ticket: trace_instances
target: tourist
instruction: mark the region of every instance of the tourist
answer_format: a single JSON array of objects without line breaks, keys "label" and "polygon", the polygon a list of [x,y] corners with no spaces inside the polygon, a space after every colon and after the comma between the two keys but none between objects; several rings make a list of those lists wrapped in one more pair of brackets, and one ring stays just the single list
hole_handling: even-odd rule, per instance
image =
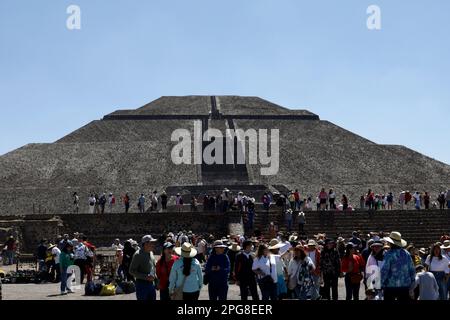
[{"label": "tourist", "polygon": [[410,292],[411,297],[414,297],[414,291],[418,286],[419,290],[419,300],[439,300],[439,287],[433,273],[427,271],[423,265],[417,265],[416,270],[417,274],[415,278],[415,282],[412,285]]},{"label": "tourist", "polygon": [[420,210],[421,208],[421,194],[417,191],[416,191],[413,196],[415,204],[415,206],[416,210]]},{"label": "tourist", "polygon": [[124,204],[125,208],[125,213],[126,215],[129,211],[130,205],[130,198],[128,193],[127,193],[123,196],[122,200]]},{"label": "tourist", "polygon": [[294,288],[294,293],[293,297],[302,300],[312,299],[314,289],[314,281],[312,275],[315,269],[314,263],[308,256],[306,252],[303,247],[299,245],[293,249],[294,255],[289,264],[288,271],[289,286],[291,289]]},{"label": "tourist", "polygon": [[160,300],[170,300],[169,287],[169,278],[172,267],[176,260],[178,260],[178,256],[173,255],[174,244],[170,242],[166,242],[163,246],[163,250],[162,254],[160,258],[156,264],[156,273],[158,280],[158,287],[160,294]]},{"label": "tourist", "polygon": [[206,257],[207,243],[204,238],[203,236],[199,236],[196,242],[196,246],[197,254],[195,258],[201,263],[207,262],[206,261]]},{"label": "tourist", "polygon": [[240,295],[242,301],[247,301],[248,297],[248,293],[250,292],[253,301],[258,301],[259,299],[256,281],[255,274],[252,269],[254,259],[253,250],[253,244],[251,240],[247,240],[243,242],[243,250],[236,255],[235,264],[234,268],[235,272],[236,285],[238,285],[240,289]]},{"label": "tourist", "polygon": [[95,209],[96,205],[96,199],[94,195],[95,194],[91,194],[88,200],[89,208],[89,212],[90,214],[94,214]]},{"label": "tourist", "polygon": [[254,220],[255,206],[255,198],[249,198],[247,204],[248,223],[248,227],[249,229],[253,229]]},{"label": "tourist", "polygon": [[266,194],[265,192],[262,198],[262,201],[264,210],[268,212],[270,207],[271,202],[270,199],[269,195],[266,191]]},{"label": "tourist", "polygon": [[100,199],[98,194],[96,193],[94,196],[95,199],[94,204],[94,210],[96,214],[100,214],[101,213],[100,208],[100,202],[99,204]]},{"label": "tourist", "polygon": [[171,295],[171,299],[175,300],[176,298],[174,295],[176,290],[180,290],[182,293],[182,300],[187,301],[195,301],[199,299],[200,291],[203,285],[203,275],[200,264],[197,259],[193,258],[197,255],[197,252],[190,243],[183,243],[181,247],[175,248],[175,252],[181,258],[174,262],[169,277],[169,292]]},{"label": "tourist", "polygon": [[383,265],[384,261],[384,253],[383,249],[384,245],[382,241],[376,240],[370,244],[371,252],[367,260],[365,271],[365,282],[368,290],[372,290],[375,294],[377,296],[381,298],[382,293],[381,288],[381,269]]},{"label": "tourist", "polygon": [[77,214],[79,213],[79,202],[80,200],[78,194],[77,196],[77,192],[74,192],[73,197],[73,202],[74,210],[73,212]]},{"label": "tourist", "polygon": [[280,254],[280,249],[286,245],[277,239],[272,239],[269,243],[269,248],[271,255],[275,260],[275,264],[277,276],[277,297],[279,301],[287,297],[287,288],[285,278],[287,278],[287,268]]},{"label": "tourist", "polygon": [[357,231],[353,231],[352,234],[352,238],[348,241],[354,244],[356,249],[359,250],[362,248],[362,241],[359,237],[359,232]]},{"label": "tourist", "polygon": [[118,238],[117,237],[114,241],[114,242],[111,246],[113,250],[121,249],[122,251],[124,248],[124,246],[120,243],[120,239]]},{"label": "tourist", "polygon": [[56,283],[60,281],[61,277],[60,261],[60,257],[61,251],[58,245],[53,245],[51,249],[51,253],[53,257],[55,265],[55,269],[56,273],[54,281]]},{"label": "tourist", "polygon": [[235,265],[236,255],[240,252],[241,248],[238,243],[234,242],[228,247],[227,253],[230,263],[230,274],[229,278],[234,281],[235,279]]},{"label": "tourist", "polygon": [[360,285],[363,278],[362,272],[364,269],[364,262],[361,256],[355,254],[356,245],[350,242],[346,245],[346,251],[341,263],[341,269],[344,274],[345,285],[346,291],[346,300],[359,300],[359,295]]},{"label": "tourist", "polygon": [[389,192],[389,193],[386,199],[387,201],[387,209],[389,210],[393,210],[394,197],[392,192]]},{"label": "tourist", "polygon": [[151,211],[157,211],[158,201],[158,197],[157,190],[156,190],[154,191],[153,192],[153,193],[151,197]]},{"label": "tourist", "polygon": [[320,299],[319,291],[320,289],[320,274],[321,276],[320,261],[321,257],[320,255],[320,251],[317,247],[316,241],[312,240],[312,239],[308,241],[306,250],[305,250],[308,256],[309,256],[315,267],[314,271],[312,271],[312,278],[314,287],[313,288],[311,298],[312,300],[316,300]]},{"label": "tourist", "polygon": [[409,300],[409,291],[412,285],[415,281],[415,269],[409,253],[404,249],[408,243],[404,240],[403,240],[400,233],[395,231],[390,233],[389,237],[382,238],[384,241],[388,242],[390,248],[384,255],[384,263],[381,269],[381,287],[383,290],[384,300],[388,301],[392,301],[396,300],[403,301]]},{"label": "tourist", "polygon": [[138,200],[138,204],[139,212],[141,213],[145,213],[145,198],[144,194],[141,194],[141,195]]},{"label": "tourist", "polygon": [[93,280],[94,268],[94,259],[96,247],[90,242],[88,240],[87,236],[83,235],[82,236],[82,242],[86,247],[86,255],[85,270],[87,281],[90,282]]},{"label": "tourist", "polygon": [[135,253],[132,259],[129,271],[131,275],[135,276],[136,294],[137,300],[156,300],[155,279],[156,281],[156,262],[153,253],[157,240],[150,235],[145,235],[141,240],[142,248]]},{"label": "tourist", "polygon": [[410,192],[411,191],[406,191],[405,194],[404,198],[405,202],[405,206],[407,210],[409,209],[408,204],[409,206],[409,202],[412,200],[412,196]]},{"label": "tourist", "polygon": [[362,210],[364,210],[366,208],[365,203],[365,198],[363,194],[360,198],[360,204],[359,208]]},{"label": "tourist", "polygon": [[446,255],[442,255],[441,247],[440,243],[435,243],[430,249],[430,253],[426,260],[425,264],[428,269],[434,276],[438,285],[439,289],[439,300],[447,300],[447,294],[448,290],[447,285],[447,281],[450,273],[449,266],[450,262]]},{"label": "tourist", "polygon": [[182,212],[183,210],[183,199],[180,193],[177,193],[175,203],[176,203],[176,207],[178,212]]},{"label": "tourist", "polygon": [[291,232],[292,228],[293,213],[292,209],[287,209],[285,212],[285,219],[288,232]]},{"label": "tourist", "polygon": [[301,201],[300,194],[298,190],[299,189],[295,189],[294,195],[295,203],[295,210],[292,211],[299,210],[300,210],[301,206]]},{"label": "tourist", "polygon": [[134,279],[132,275],[131,275],[129,271],[132,259],[135,253],[135,249],[132,246],[132,239],[130,239],[124,242],[123,255],[121,267],[123,274],[124,280],[127,281],[134,281]]},{"label": "tourist", "polygon": [[289,204],[292,211],[295,211],[296,209],[296,201],[294,191],[292,190],[289,195],[288,198]]},{"label": "tourist", "polygon": [[86,246],[80,241],[79,240],[74,238],[72,241],[74,254],[74,264],[78,266],[80,269],[80,283],[83,284],[84,280],[85,273],[86,267],[87,255],[86,255],[88,250]]},{"label": "tourist", "polygon": [[446,200],[445,193],[443,192],[441,192],[438,197],[437,200],[438,201],[440,210],[444,210],[445,208],[445,204]]},{"label": "tourist", "polygon": [[209,283],[208,288],[209,298],[212,302],[217,300],[222,301],[227,300],[228,288],[228,281],[230,270],[230,261],[227,255],[224,254],[226,246],[221,240],[215,240],[213,247],[213,252],[209,257],[206,264],[205,271],[205,276],[208,280]]},{"label": "tourist", "polygon": [[195,196],[192,196],[191,199],[190,208],[192,213],[193,212],[197,212],[197,200]]},{"label": "tourist", "polygon": [[430,204],[431,198],[428,192],[425,192],[423,199],[424,205],[426,210],[429,210],[430,208]]},{"label": "tourist", "polygon": [[162,210],[167,210],[168,196],[165,190],[163,190],[163,192],[161,194],[160,199],[161,197],[161,202]]},{"label": "tourist", "polygon": [[318,198],[319,202],[318,203],[320,207],[320,210],[325,211],[323,210],[327,210],[326,209],[328,198],[328,194],[326,193],[324,188],[322,188],[320,194],[319,192]]},{"label": "tourist", "polygon": [[[450,262],[450,240],[444,240],[443,242],[443,246],[441,247],[443,256],[447,257],[447,258]],[[450,295],[450,277],[449,275],[447,282],[447,294]]]},{"label": "tourist", "polygon": [[108,200],[108,205],[109,213],[112,213],[113,211],[113,207],[115,204],[115,198],[113,194],[114,193],[109,193]]},{"label": "tourist", "polygon": [[47,249],[48,249],[47,245],[47,241],[46,239],[42,239],[40,242],[39,247],[38,245],[36,256],[38,264],[38,270],[42,276],[43,275],[47,272],[47,271],[45,263],[45,260],[47,256]]},{"label": "tourist", "polygon": [[329,206],[330,210],[332,210],[336,209],[336,193],[332,190],[334,189],[330,189],[328,196],[329,202]]},{"label": "tourist", "polygon": [[418,250],[413,246],[415,245],[409,245],[406,249],[410,255],[413,262],[414,266],[415,267],[421,264],[422,264],[422,262],[420,257],[418,254]]},{"label": "tourist", "polygon": [[101,197],[99,199],[99,207],[100,205],[101,214],[104,214],[105,210],[106,203],[107,203],[106,195],[104,192]]},{"label": "tourist", "polygon": [[72,293],[72,290],[67,288],[67,281],[68,277],[67,270],[69,266],[73,265],[73,245],[72,243],[69,239],[65,244],[65,246],[61,252],[60,257],[60,266],[61,280],[60,289],[61,295],[65,295],[66,293],[66,288],[69,293]]},{"label": "tourist", "polygon": [[337,301],[338,299],[338,281],[341,271],[341,263],[339,254],[336,248],[336,244],[334,240],[330,239],[325,239],[325,245],[321,252],[320,257],[320,270],[322,271],[324,286],[324,294],[323,298],[327,300],[331,300],[330,291],[331,288],[332,300]]},{"label": "tourist", "polygon": [[370,188],[366,196],[366,203],[365,203],[369,210],[373,210],[375,207],[375,198],[374,194]]},{"label": "tourist", "polygon": [[344,194],[342,197],[341,202],[342,206],[342,210],[345,211],[347,211],[349,207],[349,202],[347,196]]},{"label": "tourist", "polygon": [[45,262],[47,270],[46,274],[43,280],[48,281],[55,282],[56,277],[55,277],[57,273],[60,273],[55,269],[59,267],[59,263],[57,266],[55,262],[54,256],[52,253],[53,248],[57,247],[56,246],[56,245],[50,243],[47,249],[47,256],[45,260]]},{"label": "tourist", "polygon": [[276,263],[275,259],[271,254],[267,245],[261,244],[258,248],[257,252],[256,257],[253,262],[252,269],[257,275],[258,282],[261,292],[263,301],[269,300],[277,300],[277,283],[278,279],[277,274]]},{"label": "tourist", "polygon": [[306,223],[306,217],[304,212],[302,211],[300,212],[299,212],[297,217],[298,221],[298,231],[300,235],[305,234],[304,227]]},{"label": "tourist", "polygon": [[273,221],[269,223],[268,231],[269,233],[269,237],[271,238],[275,238],[277,236],[278,232],[278,227],[275,223],[275,221],[274,223]]}]

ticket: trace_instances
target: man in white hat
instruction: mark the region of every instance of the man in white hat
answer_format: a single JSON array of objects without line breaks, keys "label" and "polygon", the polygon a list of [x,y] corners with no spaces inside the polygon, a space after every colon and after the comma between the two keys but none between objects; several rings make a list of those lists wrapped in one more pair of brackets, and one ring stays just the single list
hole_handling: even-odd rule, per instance
[{"label": "man in white hat", "polygon": [[137,300],[156,300],[156,291],[155,287],[156,273],[156,261],[153,253],[157,240],[150,235],[146,235],[142,238],[141,245],[142,243],[141,249],[134,254],[129,271],[136,279],[136,294]]},{"label": "man in white hat", "polygon": [[393,231],[389,236],[382,239],[388,243],[389,243],[390,249],[384,254],[384,263],[381,269],[381,287],[384,293],[384,299],[387,301],[392,301],[397,300],[402,301],[406,301],[410,299],[409,294],[410,287],[415,283],[416,274],[413,262],[409,253],[404,249],[408,243],[404,240],[399,232]]}]

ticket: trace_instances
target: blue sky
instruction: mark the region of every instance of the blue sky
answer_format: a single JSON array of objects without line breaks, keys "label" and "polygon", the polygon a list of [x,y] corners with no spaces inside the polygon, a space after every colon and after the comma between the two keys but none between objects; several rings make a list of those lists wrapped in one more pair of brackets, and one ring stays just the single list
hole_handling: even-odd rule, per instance
[{"label": "blue sky", "polygon": [[[309,109],[326,119],[378,143],[405,145],[450,165],[449,130],[450,106],[450,1],[376,0],[309,1],[291,0],[137,0],[130,1],[84,0],[42,0],[36,1],[0,0],[0,109],[2,116],[0,131],[0,155],[31,142],[52,142],[93,120],[117,109],[137,108],[163,95],[226,94],[259,96],[284,106]],[[381,7],[382,27],[381,31],[369,31],[366,26],[366,9],[371,3]],[[66,8],[71,4],[80,5],[82,30],[70,31],[66,28]]]}]

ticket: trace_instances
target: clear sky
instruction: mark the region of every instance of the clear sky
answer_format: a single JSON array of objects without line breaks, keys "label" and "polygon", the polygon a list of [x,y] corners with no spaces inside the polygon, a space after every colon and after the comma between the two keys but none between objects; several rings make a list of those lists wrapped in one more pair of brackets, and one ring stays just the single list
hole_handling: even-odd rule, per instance
[{"label": "clear sky", "polygon": [[[134,109],[163,95],[226,94],[259,96],[289,108],[306,108],[326,119],[377,143],[405,145],[450,165],[450,0],[339,0],[131,0],[57,0],[0,0],[0,155],[32,142],[52,142],[93,120],[117,109]],[[372,32],[366,28],[367,6],[375,4],[381,8],[382,30]],[[81,30],[70,31],[66,28],[67,8],[71,3],[81,7]]]}]

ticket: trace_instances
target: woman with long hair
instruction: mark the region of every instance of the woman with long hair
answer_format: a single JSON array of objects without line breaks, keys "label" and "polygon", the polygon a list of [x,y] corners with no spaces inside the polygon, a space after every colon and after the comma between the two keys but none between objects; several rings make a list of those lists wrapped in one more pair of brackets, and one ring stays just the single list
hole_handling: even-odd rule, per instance
[{"label": "woman with long hair", "polygon": [[433,274],[437,282],[439,289],[439,300],[447,300],[447,280],[449,276],[449,261],[447,257],[443,255],[441,250],[440,243],[436,243],[431,246],[430,253],[427,258],[425,263],[427,267],[429,272]]},{"label": "woman with long hair", "polygon": [[199,299],[200,291],[203,285],[203,275],[199,261],[194,258],[197,254],[197,250],[190,243],[186,242],[180,247],[175,248],[175,253],[181,257],[181,258],[175,261],[170,272],[168,289],[172,299],[176,289],[182,291],[182,300],[187,301],[196,301]]},{"label": "woman with long hair", "polygon": [[291,297],[296,298],[300,300],[306,300],[312,296],[312,291],[314,287],[312,272],[316,269],[311,259],[307,254],[302,246],[299,245],[294,248],[294,255],[289,264],[288,268],[289,290],[291,290]]},{"label": "woman with long hair", "polygon": [[160,258],[156,264],[156,273],[159,280],[158,287],[160,294],[160,300],[170,300],[169,289],[169,276],[174,263],[179,258],[173,254],[174,244],[170,242],[166,242],[163,246],[163,250],[162,254]]},{"label": "woman with long hair", "polygon": [[271,254],[267,245],[261,244],[258,248],[256,258],[253,262],[252,270],[256,273],[259,286],[261,290],[262,296],[262,300],[277,300],[277,281],[278,281],[275,258]]}]

